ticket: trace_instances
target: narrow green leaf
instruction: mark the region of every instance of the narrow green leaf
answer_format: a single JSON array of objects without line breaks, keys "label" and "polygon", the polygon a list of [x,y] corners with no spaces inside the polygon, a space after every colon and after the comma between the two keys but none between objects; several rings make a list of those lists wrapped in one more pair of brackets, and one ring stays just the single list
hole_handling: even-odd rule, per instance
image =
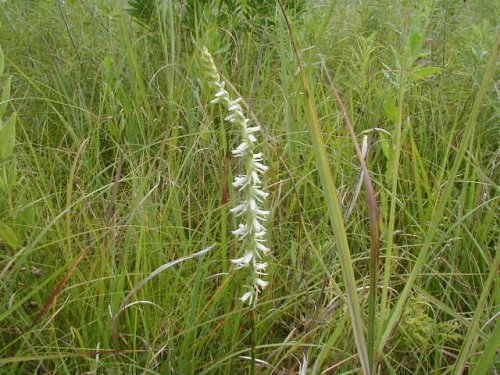
[{"label": "narrow green leaf", "polygon": [[399,111],[397,106],[396,105],[394,98],[390,97],[384,100],[383,108],[385,113],[389,120],[396,123],[398,121],[399,117]]},{"label": "narrow green leaf", "polygon": [[479,375],[483,374],[492,373],[493,368],[495,361],[496,353],[500,346],[500,320],[497,319],[497,322],[494,330],[487,342],[485,348],[482,353],[479,359],[476,363],[472,371],[471,375]]},{"label": "narrow green leaf", "polygon": [[[486,281],[480,296],[470,325],[459,353],[457,357],[453,371],[453,375],[460,375],[464,373],[466,363],[470,356],[476,341],[479,335],[480,325],[483,313],[487,310],[486,306],[488,297],[494,287],[493,287],[498,277],[498,270],[500,266],[500,248],[497,246],[496,254]],[[492,348],[489,347],[499,342],[498,335],[493,339],[493,343],[488,342],[487,349],[481,358],[478,364],[480,368],[486,367],[490,362],[491,351],[495,352],[499,348],[495,346]],[[487,372],[479,372],[483,374]],[[494,330],[498,333],[497,329]]]},{"label": "narrow green leaf", "polygon": [[16,114],[14,113],[4,125],[0,125],[0,161],[10,156],[13,152],[15,144],[15,130]]},{"label": "narrow green leaf", "polygon": [[[442,193],[438,199],[424,242],[421,247],[420,252],[413,268],[409,275],[397,301],[391,312],[389,319],[380,338],[377,353],[381,354],[399,320],[416,281],[422,269],[426,264],[434,237],[443,220],[444,214],[457,178],[460,167],[464,158],[473,133],[475,129],[482,102],[488,90],[494,75],[497,59],[500,53],[500,34],[497,34],[497,38],[489,61],[483,76],[482,82],[475,96],[475,101],[467,123],[461,143],[458,147],[454,162],[449,172],[448,179]],[[455,368],[455,374],[460,374],[463,369],[470,347],[471,341],[466,341],[463,346],[459,355]],[[468,336],[470,338],[474,338],[475,330],[471,329]]]},{"label": "narrow green leaf", "polygon": [[379,140],[383,154],[389,162],[391,159],[391,154],[392,156],[390,143],[387,135],[381,131],[379,134]]},{"label": "narrow green leaf", "polygon": [[1,98],[0,101],[0,117],[1,119],[4,115],[10,98],[11,76],[8,76],[7,80],[4,85]]},{"label": "narrow green leaf", "polygon": [[28,199],[22,197],[29,197],[29,188],[25,185],[18,190],[18,198],[17,202],[19,206],[16,216],[16,222],[22,225],[24,229],[29,227],[30,228],[35,225],[35,207],[33,203]]},{"label": "narrow green leaf", "polygon": [[423,79],[433,75],[435,75],[441,72],[442,68],[440,67],[423,67],[425,68],[416,69],[413,73],[412,78],[415,79]]},{"label": "narrow green leaf", "polygon": [[421,35],[418,31],[414,31],[416,32],[413,32],[410,38],[410,53],[413,58],[416,58],[420,52],[422,48],[422,39]]},{"label": "narrow green leaf", "polygon": [[300,73],[305,94],[305,100],[304,107],[309,120],[308,125],[314,156],[324,195],[327,206],[327,210],[338,253],[346,291],[346,297],[350,315],[354,337],[363,373],[367,375],[371,374],[371,364],[369,358],[357,288],[357,284],[353,268],[353,264],[339,198],[329,163],[328,157],[317,109],[313,99],[313,91],[302,60],[299,48],[288,17],[281,1],[277,1],[285,19],[296,58],[300,68]]},{"label": "narrow green leaf", "polygon": [[3,223],[0,223],[0,243],[4,243],[13,249],[17,249],[19,246],[19,241],[17,236],[15,232],[7,225]]}]

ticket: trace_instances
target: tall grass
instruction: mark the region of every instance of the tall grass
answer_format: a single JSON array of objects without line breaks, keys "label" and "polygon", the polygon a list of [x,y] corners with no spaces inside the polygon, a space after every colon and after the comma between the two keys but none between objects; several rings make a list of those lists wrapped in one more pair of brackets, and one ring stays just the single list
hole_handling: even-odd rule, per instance
[{"label": "tall grass", "polygon": [[[9,170],[11,188],[0,188],[0,374],[54,373],[235,374],[254,366],[257,374],[395,373],[489,373],[495,367],[498,347],[498,136],[498,44],[495,2],[485,0],[400,2],[363,0],[358,2],[312,1],[295,11],[286,10],[296,49],[279,6],[267,7],[265,16],[200,5],[191,10],[172,0],[154,8],[154,28],[135,22],[122,1],[9,1],[0,4],[0,43],[6,60],[0,88],[10,82],[10,96],[0,102],[2,125],[16,112],[15,146],[8,158],[0,157],[0,171]],[[240,300],[244,277],[231,271],[231,260],[240,256],[239,245],[230,233],[237,223],[229,212],[239,195],[231,184],[240,167],[229,151],[237,147],[237,131],[224,121],[225,111],[208,103],[212,100],[196,46],[207,45],[232,92],[250,102],[249,117],[262,125],[263,141],[257,146],[266,154],[268,197],[269,284],[257,300],[258,315],[252,323]],[[354,195],[361,168],[345,118],[350,120],[357,141],[369,136],[366,166],[380,211],[380,272],[373,264],[373,233],[367,201],[369,189]],[[197,258],[191,256],[215,243],[214,249]],[[190,259],[167,269],[163,266],[181,259]],[[346,220],[344,213],[351,204],[355,208]],[[339,110],[339,97],[346,111]]]}]

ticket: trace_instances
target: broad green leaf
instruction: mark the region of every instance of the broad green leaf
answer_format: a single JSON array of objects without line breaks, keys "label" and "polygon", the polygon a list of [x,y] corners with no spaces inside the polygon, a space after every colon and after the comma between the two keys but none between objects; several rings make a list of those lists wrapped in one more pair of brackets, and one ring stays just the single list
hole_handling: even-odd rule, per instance
[{"label": "broad green leaf", "polygon": [[[5,171],[4,171],[2,166],[0,166],[0,197],[9,193],[8,185],[6,176],[5,175]],[[0,212],[3,210],[2,203],[0,200]]]},{"label": "broad green leaf", "polygon": [[420,69],[416,69],[413,73],[413,78],[420,79],[422,79],[440,73],[442,69],[441,67],[425,67]]},{"label": "broad green leaf", "polygon": [[0,196],[3,194],[11,194],[12,190],[16,184],[17,180],[16,167],[15,163],[3,163],[2,164],[0,160]]},{"label": "broad green leaf", "polygon": [[389,119],[390,120],[395,123],[398,121],[399,117],[399,112],[395,102],[393,98],[386,98],[384,101],[383,108],[386,115]]},{"label": "broad green leaf", "polygon": [[380,143],[382,151],[387,160],[391,160],[392,153],[391,148],[391,146],[388,137],[385,133],[381,132],[379,134]]},{"label": "broad green leaf", "polygon": [[19,242],[18,238],[16,234],[9,226],[5,224],[0,222],[0,243],[4,243],[13,249],[17,249],[19,246]]},{"label": "broad green leaf", "polygon": [[[15,221],[18,227],[18,232],[21,237],[23,237],[27,229],[34,227],[35,223],[35,206],[24,199],[19,200],[19,210],[15,217]],[[22,193],[26,194],[27,190]]]},{"label": "broad green leaf", "polygon": [[16,113],[14,113],[5,124],[1,125],[0,123],[0,161],[10,156],[13,152],[15,144],[15,131]]},{"label": "broad green leaf", "polygon": [[3,73],[4,69],[4,56],[3,51],[0,45],[0,77]]},{"label": "broad green leaf", "polygon": [[1,98],[0,99],[0,117],[1,119],[4,115],[7,108],[8,103],[10,96],[11,76],[8,76],[7,80],[4,85]]}]

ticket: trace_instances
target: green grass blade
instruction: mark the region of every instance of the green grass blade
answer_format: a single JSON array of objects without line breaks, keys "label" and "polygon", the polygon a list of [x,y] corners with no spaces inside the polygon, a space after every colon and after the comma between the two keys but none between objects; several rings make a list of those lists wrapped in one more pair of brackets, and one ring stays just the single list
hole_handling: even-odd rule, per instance
[{"label": "green grass blade", "polygon": [[[464,369],[471,350],[474,343],[478,336],[478,330],[482,314],[484,311],[487,298],[491,291],[491,287],[497,278],[500,265],[500,249],[497,247],[495,258],[490,270],[489,274],[478,302],[476,308],[472,321],[456,361],[453,373],[455,375],[460,375],[464,373]],[[480,368],[488,367],[490,362],[491,351],[495,352],[499,347],[491,348],[490,345],[500,342],[498,334],[496,336],[493,334],[489,342],[485,351],[478,364]],[[494,333],[498,331],[498,323]],[[479,371],[483,374],[487,372]]]},{"label": "green grass blade", "polygon": [[497,350],[500,348],[500,320],[497,319],[497,322],[495,328],[486,344],[485,348],[482,354],[472,370],[471,375],[480,375],[488,373],[492,368],[494,364]]},{"label": "green grass blade", "polygon": [[341,111],[358,159],[361,167],[363,179],[367,195],[367,204],[369,216],[369,224],[371,241],[369,270],[370,274],[370,286],[368,300],[368,333],[367,337],[368,345],[368,357],[372,368],[374,367],[373,358],[373,354],[376,331],[377,286],[378,282],[380,246],[379,241],[380,228],[379,227],[379,210],[377,202],[376,195],[367,165],[362,155],[361,149],[358,143],[354,129],[345,105],[323,61],[323,67],[330,85]]},{"label": "green grass blade", "polygon": [[328,160],[327,153],[316,108],[313,99],[313,93],[308,80],[294,34],[281,2],[279,3],[283,14],[286,20],[292,42],[300,67],[300,72],[306,99],[305,107],[309,121],[309,130],[316,164],[320,178],[324,196],[326,201],[330,222],[334,235],[342,270],[345,286],[346,284],[346,296],[352,323],[356,345],[363,371],[366,375],[370,373],[370,366],[360,307],[350,251],[337,191],[335,187]]}]

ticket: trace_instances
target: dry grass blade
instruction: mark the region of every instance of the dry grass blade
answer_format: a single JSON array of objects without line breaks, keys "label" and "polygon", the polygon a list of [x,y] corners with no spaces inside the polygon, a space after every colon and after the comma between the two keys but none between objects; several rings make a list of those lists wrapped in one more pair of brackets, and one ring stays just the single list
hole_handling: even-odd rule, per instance
[{"label": "dry grass blade", "polygon": [[65,274],[61,281],[59,282],[44,306],[36,317],[33,324],[35,325],[39,323],[45,315],[56,300],[58,296],[64,287],[79,264],[83,259],[87,251],[83,251],[79,257],[73,262],[68,270]]},{"label": "dry grass blade", "polygon": [[[75,179],[78,163],[85,148],[90,138],[86,138],[82,143],[79,148],[71,167],[69,180],[67,187],[66,208],[65,213],[66,219],[67,241],[68,249],[71,249],[71,214],[74,178]],[[71,265],[69,269],[65,274],[62,280],[59,282],[44,306],[40,311],[34,321],[34,324],[38,324],[55,301],[56,301],[57,297],[62,290],[77,267],[86,254],[84,250]]]}]

